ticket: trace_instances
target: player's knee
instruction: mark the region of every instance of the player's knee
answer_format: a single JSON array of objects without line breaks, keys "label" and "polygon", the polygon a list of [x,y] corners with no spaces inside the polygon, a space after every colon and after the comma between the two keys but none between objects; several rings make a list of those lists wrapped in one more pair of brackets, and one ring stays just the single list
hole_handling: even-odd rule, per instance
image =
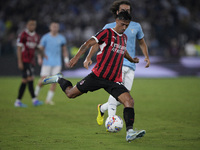
[{"label": "player's knee", "polygon": [[125,100],[127,101],[124,102],[124,106],[127,107],[134,107],[134,99],[131,97]]},{"label": "player's knee", "polygon": [[130,102],[131,106],[134,106],[134,99],[132,98],[131,97]]}]

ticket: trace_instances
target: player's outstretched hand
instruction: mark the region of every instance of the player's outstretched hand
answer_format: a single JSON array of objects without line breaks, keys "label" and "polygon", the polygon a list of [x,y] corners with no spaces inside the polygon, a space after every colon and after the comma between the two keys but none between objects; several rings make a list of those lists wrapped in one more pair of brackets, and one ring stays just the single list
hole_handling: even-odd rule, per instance
[{"label": "player's outstretched hand", "polygon": [[84,66],[87,70],[89,66],[93,63],[91,59],[87,59],[87,57],[83,63]]},{"label": "player's outstretched hand", "polygon": [[146,65],[145,68],[148,68],[150,66],[150,62],[149,58],[145,58],[144,61],[146,61]]},{"label": "player's outstretched hand", "polygon": [[139,58],[135,57],[134,59],[133,57],[133,62],[135,63],[139,63]]},{"label": "player's outstretched hand", "polygon": [[77,63],[78,62],[78,58],[74,57],[69,61],[69,66],[70,68],[74,67]]}]

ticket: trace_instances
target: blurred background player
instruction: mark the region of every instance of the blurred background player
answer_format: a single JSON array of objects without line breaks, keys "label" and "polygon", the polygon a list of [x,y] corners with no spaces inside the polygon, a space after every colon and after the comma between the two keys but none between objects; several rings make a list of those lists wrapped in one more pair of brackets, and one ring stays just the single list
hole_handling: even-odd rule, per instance
[{"label": "blurred background player", "polygon": [[[62,66],[62,58],[61,56],[63,55],[65,66],[68,67],[69,59],[69,58],[66,45],[66,41],[65,37],[60,34],[59,33],[59,24],[56,22],[52,22],[50,25],[50,32],[45,34],[41,39],[39,47],[45,54],[45,56],[42,60],[42,58],[39,54],[38,58],[38,62],[41,66],[42,64],[40,76],[42,76],[41,77],[37,86],[36,87],[35,91],[35,95],[38,96],[41,88],[42,86],[42,80],[46,77],[61,72]],[[54,103],[52,100],[56,88],[56,84],[53,84],[51,85],[46,98],[46,104],[54,105]]]},{"label": "blurred background player", "polygon": [[[128,38],[126,47],[129,54],[134,58],[135,56],[135,44],[137,39],[139,43],[139,45],[145,57],[144,61],[146,61],[147,62],[145,68],[149,67],[150,63],[147,46],[145,41],[144,38],[144,34],[142,30],[141,26],[138,22],[131,21],[128,27],[124,33],[126,34]],[[97,123],[100,125],[104,124],[103,123],[104,117],[104,113],[107,109],[108,111],[108,116],[112,116],[116,114],[116,107],[120,105],[121,103],[114,98],[114,97],[110,95],[108,101],[102,105],[98,104],[98,110]],[[126,59],[124,59],[122,70],[122,76],[123,82],[126,88],[130,91],[131,91],[132,85],[134,79],[134,75],[136,67],[135,63],[130,62]],[[130,14],[132,9],[130,2],[126,0],[118,0],[113,3],[110,9],[116,18],[119,12],[126,11]],[[91,65],[92,63],[91,57],[93,56],[95,52],[99,49],[99,45],[97,44],[91,48],[90,52],[86,58],[84,63],[84,67],[88,69],[88,65]],[[103,29],[110,28],[112,28],[116,26],[116,21],[112,23],[106,24]]]},{"label": "blurred background player", "polygon": [[27,105],[22,103],[21,100],[22,97],[24,93],[26,86],[27,82],[30,94],[32,98],[32,102],[34,106],[38,106],[43,104],[41,101],[37,100],[37,99],[34,93],[33,81],[34,79],[33,72],[34,74],[34,69],[33,67],[35,63],[34,60],[35,50],[37,47],[39,43],[39,37],[37,33],[35,31],[37,23],[36,20],[32,19],[29,19],[27,23],[26,28],[19,36],[17,40],[17,53],[18,63],[18,67],[22,72],[22,81],[18,92],[18,96],[14,104],[15,107],[27,107]]}]

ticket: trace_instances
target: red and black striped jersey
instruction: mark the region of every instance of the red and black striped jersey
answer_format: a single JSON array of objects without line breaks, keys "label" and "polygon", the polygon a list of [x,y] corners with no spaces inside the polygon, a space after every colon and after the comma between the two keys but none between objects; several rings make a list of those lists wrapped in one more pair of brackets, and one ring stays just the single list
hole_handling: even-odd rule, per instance
[{"label": "red and black striped jersey", "polygon": [[39,43],[39,38],[38,34],[34,32],[29,32],[27,29],[23,31],[18,37],[17,42],[17,46],[23,47],[22,48],[22,62],[29,63],[34,63],[34,60],[35,50],[37,47]]},{"label": "red and black striped jersey", "polygon": [[122,82],[122,67],[124,55],[126,48],[127,37],[125,34],[121,34],[117,33],[114,29],[108,28],[110,29],[106,29],[102,30],[92,37],[96,40],[100,47],[100,50],[97,55],[97,62],[93,69],[92,70],[96,76],[112,81],[117,82]]}]

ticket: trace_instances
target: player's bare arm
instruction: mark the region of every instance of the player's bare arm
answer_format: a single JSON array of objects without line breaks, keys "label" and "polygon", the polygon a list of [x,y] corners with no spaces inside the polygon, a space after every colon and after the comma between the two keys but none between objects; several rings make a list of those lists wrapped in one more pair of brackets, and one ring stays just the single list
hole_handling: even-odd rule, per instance
[{"label": "player's bare arm", "polygon": [[47,59],[48,59],[44,52],[44,47],[43,46],[39,46],[38,55],[37,54],[38,64],[41,66],[43,62],[43,58],[45,55]]},{"label": "player's bare arm", "polygon": [[139,58],[135,57],[136,58],[132,58],[126,50],[125,53],[124,57],[130,61],[130,62],[135,63],[139,63]]},{"label": "player's bare arm", "polygon": [[95,39],[93,38],[91,38],[91,39],[85,42],[80,48],[78,52],[70,61],[70,64],[69,62],[70,67],[74,67],[78,61],[79,59],[89,48],[97,43]]},{"label": "player's bare arm", "polygon": [[64,46],[63,44],[62,48],[63,58],[65,65],[65,67],[69,68],[70,67],[69,64],[69,57],[68,50],[65,44]]},{"label": "player's bare arm", "polygon": [[94,44],[96,45],[92,46],[86,58],[85,59],[84,63],[83,64],[86,69],[88,69],[88,65],[89,66],[93,63],[91,59],[93,55],[97,52],[99,48],[99,44]]},{"label": "player's bare arm", "polygon": [[146,61],[146,65],[145,68],[148,68],[150,66],[150,62],[148,54],[148,49],[145,41],[143,37],[142,39],[139,40],[139,45],[143,53],[143,54],[145,57],[144,61]]},{"label": "player's bare arm", "polygon": [[22,47],[18,46],[17,48],[17,52],[18,64],[18,68],[21,70],[23,70],[24,66],[23,67],[22,56]]}]

